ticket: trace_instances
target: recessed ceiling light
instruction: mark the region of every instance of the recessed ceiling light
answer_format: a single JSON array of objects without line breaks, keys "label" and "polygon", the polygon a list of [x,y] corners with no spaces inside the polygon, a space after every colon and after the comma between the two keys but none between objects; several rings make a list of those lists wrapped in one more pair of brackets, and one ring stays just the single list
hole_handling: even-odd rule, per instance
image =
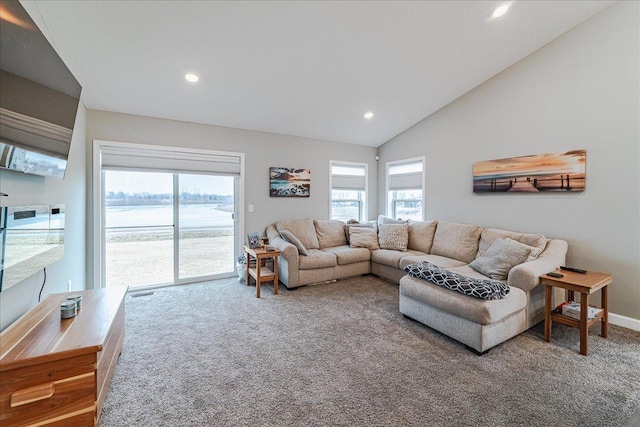
[{"label": "recessed ceiling light", "polygon": [[369,111],[364,114],[364,118],[367,119],[371,119],[373,116],[374,115],[373,112]]},{"label": "recessed ceiling light", "polygon": [[505,3],[495,9],[492,15],[495,18],[501,17],[502,16],[507,12],[510,7],[510,3]]},{"label": "recessed ceiling light", "polygon": [[199,77],[197,75],[192,73],[189,73],[185,75],[185,78],[188,82],[195,83],[199,81]]}]

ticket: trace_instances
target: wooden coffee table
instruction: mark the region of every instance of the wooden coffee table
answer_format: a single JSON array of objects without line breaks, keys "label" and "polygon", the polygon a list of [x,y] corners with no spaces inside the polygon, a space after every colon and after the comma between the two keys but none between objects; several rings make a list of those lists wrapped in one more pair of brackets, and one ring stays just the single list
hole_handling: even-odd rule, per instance
[{"label": "wooden coffee table", "polygon": [[[613,282],[613,274],[589,271],[585,274],[562,270],[556,270],[555,273],[562,273],[564,277],[558,278],[545,275],[540,276],[542,283],[546,286],[545,293],[545,317],[544,338],[547,343],[551,341],[552,321],[580,329],[580,355],[588,355],[588,328],[599,321],[601,325],[601,337],[608,338],[608,285]],[[574,301],[574,292],[580,292],[580,320],[565,315],[552,312],[552,290],[553,286],[562,288],[568,291],[567,299]],[[601,301],[602,309],[598,317],[588,320],[589,295],[601,289]]]},{"label": "wooden coffee table", "polygon": [[[278,258],[280,254],[279,250],[267,251],[264,247],[254,248],[249,248],[248,246],[244,246],[247,260],[247,286],[249,286],[251,276],[255,279],[257,291],[256,292],[257,298],[260,298],[260,288],[262,283],[265,282],[273,281],[274,285],[274,294],[278,294]],[[267,259],[273,259],[273,270],[269,269],[266,264]],[[255,262],[255,267],[250,266],[253,259]]]}]

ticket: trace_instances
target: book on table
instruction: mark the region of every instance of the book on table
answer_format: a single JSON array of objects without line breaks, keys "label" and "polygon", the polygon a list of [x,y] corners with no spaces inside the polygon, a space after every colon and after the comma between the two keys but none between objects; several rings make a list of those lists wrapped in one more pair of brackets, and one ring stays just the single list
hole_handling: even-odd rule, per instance
[{"label": "book on table", "polygon": [[[581,305],[580,302],[570,301],[566,301],[559,306],[554,312],[560,313],[573,319],[580,320]],[[600,316],[601,309],[595,307],[589,306],[587,316],[588,320],[593,319]]]}]

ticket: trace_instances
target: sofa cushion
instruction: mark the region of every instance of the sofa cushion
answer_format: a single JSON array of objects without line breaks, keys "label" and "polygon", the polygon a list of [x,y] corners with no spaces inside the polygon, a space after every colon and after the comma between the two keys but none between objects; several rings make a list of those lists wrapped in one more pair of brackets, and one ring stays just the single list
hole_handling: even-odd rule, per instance
[{"label": "sofa cushion", "polygon": [[480,237],[476,258],[483,256],[491,245],[498,239],[503,238],[509,238],[524,244],[540,249],[540,252],[544,250],[546,246],[546,238],[539,234],[530,234],[520,233],[494,228],[487,228],[482,230]]},{"label": "sofa cushion", "polygon": [[426,253],[430,253],[436,228],[437,224],[437,221],[420,221],[408,220],[409,228],[408,249],[414,249]]},{"label": "sofa cushion", "polygon": [[344,227],[344,232],[348,243],[349,242],[350,244],[350,232],[352,228],[363,227],[365,228],[376,229],[376,225],[372,223],[353,223],[349,224],[345,224]]},{"label": "sofa cushion", "polygon": [[528,302],[525,292],[517,288],[511,288],[511,292],[502,300],[484,300],[470,297],[445,288],[433,285],[421,279],[408,275],[400,279],[400,294],[443,311],[454,314],[470,321],[484,325],[493,324],[523,310]]},{"label": "sofa cushion", "polygon": [[401,224],[380,224],[378,232],[378,240],[381,249],[387,249],[405,252],[407,251],[408,237],[409,237],[408,230],[408,223],[403,223]]},{"label": "sofa cushion", "polygon": [[288,230],[294,234],[299,239],[306,249],[319,249],[319,244],[313,220],[309,218],[304,219],[280,221],[276,222],[276,228],[280,234],[283,230]]},{"label": "sofa cushion", "polygon": [[280,233],[281,237],[286,241],[293,244],[297,248],[300,255],[308,256],[308,253],[306,248],[302,243],[293,233],[288,230],[282,230]]},{"label": "sofa cushion", "polygon": [[472,261],[476,256],[478,249],[478,243],[482,228],[478,226],[461,224],[439,221],[435,233],[432,247],[430,253],[451,258],[468,263]]},{"label": "sofa cushion", "polygon": [[407,256],[413,256],[426,255],[421,252],[413,250],[409,250],[405,252],[398,251],[385,249],[378,249],[380,250],[372,251],[371,258],[373,262],[395,268],[399,268],[401,259]]},{"label": "sofa cushion", "polygon": [[337,265],[337,259],[336,255],[329,252],[323,251],[316,249],[310,249],[307,256],[299,258],[299,270],[305,270],[314,269],[328,267],[333,267]]},{"label": "sofa cushion", "polygon": [[492,300],[505,298],[510,291],[509,286],[505,283],[496,280],[484,279],[477,279],[464,276],[436,266],[427,262],[421,262],[403,268],[409,275],[423,279],[432,284],[444,287],[453,291],[477,298]]},{"label": "sofa cushion", "polygon": [[339,246],[347,244],[344,228],[344,223],[337,220],[313,220],[315,227],[320,249]]},{"label": "sofa cushion", "polygon": [[377,232],[374,228],[360,227],[355,227],[350,229],[350,247],[355,248],[366,248],[370,250],[374,250],[379,249],[378,238]]},{"label": "sofa cushion", "polygon": [[484,255],[475,259],[468,266],[492,279],[501,280],[506,280],[509,272],[513,267],[526,261],[531,257],[538,254],[540,250],[508,238],[501,238],[494,241]]},{"label": "sofa cushion", "polygon": [[443,257],[438,255],[426,254],[421,255],[415,255],[407,256],[403,257],[400,261],[399,268],[404,269],[408,265],[417,263],[422,261],[426,261],[437,266],[444,268],[449,268],[463,266],[468,265],[461,261],[455,260],[451,258]]},{"label": "sofa cushion", "polygon": [[323,251],[331,253],[336,256],[338,265],[346,265],[358,262],[369,261],[371,257],[371,251],[366,248],[352,248],[348,246],[344,245],[325,249]]}]

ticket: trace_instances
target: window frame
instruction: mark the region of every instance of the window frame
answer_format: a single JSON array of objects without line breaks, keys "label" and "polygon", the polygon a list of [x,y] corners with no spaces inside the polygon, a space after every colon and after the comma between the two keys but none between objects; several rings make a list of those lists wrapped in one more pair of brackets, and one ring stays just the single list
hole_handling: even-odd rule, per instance
[{"label": "window frame", "polygon": [[[366,221],[368,209],[367,208],[369,190],[368,179],[369,181],[368,163],[336,160],[329,160],[329,209],[328,218],[333,220],[333,202],[357,202],[359,206],[359,216],[358,221],[362,222]],[[364,171],[364,189],[357,188],[347,189],[335,189],[336,190],[357,191],[362,193],[362,199],[333,199],[333,193],[334,189],[333,185],[334,180],[334,176],[342,176],[338,174],[333,175],[333,166],[363,169]]]},{"label": "window frame", "polygon": [[[396,203],[403,201],[421,201],[422,205],[420,221],[425,219],[426,215],[425,173],[426,165],[426,156],[417,157],[395,160],[386,162],[385,181],[385,215],[395,218]],[[421,178],[420,177],[421,189],[421,198],[411,199],[396,199],[391,197],[391,191],[416,190],[419,188],[393,189],[390,188],[390,184],[391,178],[390,169],[396,166],[412,163],[422,163]],[[392,174],[395,175],[405,175],[403,174]]]}]

